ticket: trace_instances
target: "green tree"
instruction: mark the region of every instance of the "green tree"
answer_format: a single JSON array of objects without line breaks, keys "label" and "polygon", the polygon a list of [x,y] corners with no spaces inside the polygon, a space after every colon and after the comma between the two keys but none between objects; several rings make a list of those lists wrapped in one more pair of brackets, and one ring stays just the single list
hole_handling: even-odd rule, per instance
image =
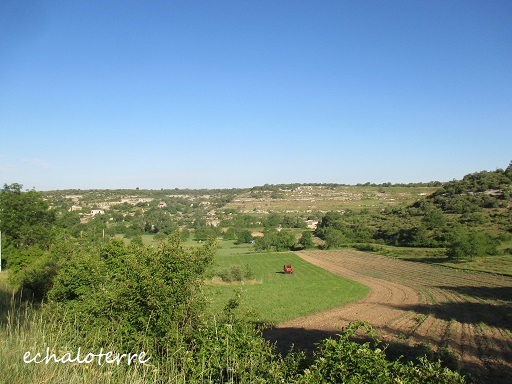
[{"label": "green tree", "polygon": [[263,224],[266,229],[276,228],[280,225],[282,221],[282,217],[279,214],[275,213],[270,213],[267,217],[263,222]]},{"label": "green tree", "polygon": [[484,232],[470,231],[464,227],[456,227],[451,235],[447,249],[447,257],[455,259],[471,259],[475,257],[479,257],[489,255],[496,255],[498,252],[497,245],[499,243],[488,234]]},{"label": "green tree", "polygon": [[205,241],[211,238],[215,238],[220,234],[220,230],[216,227],[205,225],[204,226],[200,226],[194,230],[194,239],[197,241]]},{"label": "green tree", "polygon": [[346,243],[346,239],[342,231],[329,227],[324,231],[325,248],[326,247],[327,249],[332,248],[336,248],[340,247]]},{"label": "green tree", "polygon": [[146,212],[145,215],[146,224],[145,225],[145,232],[160,233],[160,232],[168,235],[174,232],[178,229],[178,225],[167,213],[167,212],[159,208],[153,208]]},{"label": "green tree", "polygon": [[427,211],[423,219],[423,223],[424,223],[427,229],[441,229],[445,227],[446,225],[446,220],[442,210],[441,210],[437,208],[434,208]]},{"label": "green tree", "polygon": [[295,237],[293,233],[288,231],[281,230],[281,231],[270,230],[265,232],[263,237],[257,237],[255,240],[255,249],[259,250],[270,251],[284,251],[289,250],[294,248],[295,244]]},{"label": "green tree", "polygon": [[236,240],[237,244],[239,244],[250,243],[253,239],[251,232],[252,231],[246,230],[240,230],[236,232]]},{"label": "green tree", "polygon": [[274,244],[277,252],[278,251],[284,251],[293,249],[295,245],[296,241],[295,236],[292,232],[282,230],[278,232],[277,233],[274,238]]},{"label": "green tree", "polygon": [[190,231],[188,229],[184,228],[179,231],[179,235],[182,242],[186,241],[190,236]]},{"label": "green tree", "polygon": [[326,228],[331,227],[338,229],[340,229],[340,224],[343,218],[342,214],[339,212],[330,211],[332,212],[327,212],[320,222],[318,226],[318,229]]},{"label": "green tree", "polygon": [[49,209],[48,203],[34,190],[22,192],[22,185],[15,183],[10,185],[5,184],[3,189],[0,193],[0,228],[5,236],[6,246],[21,249],[36,245],[47,250],[54,240],[55,232],[54,226],[55,220],[55,212]]},{"label": "green tree", "polygon": [[312,233],[309,231],[304,231],[301,236],[299,240],[299,244],[303,246],[305,249],[314,247],[313,239],[312,237]]},{"label": "green tree", "polygon": [[223,234],[223,239],[226,240],[235,240],[236,238],[236,231],[234,227],[229,227]]}]

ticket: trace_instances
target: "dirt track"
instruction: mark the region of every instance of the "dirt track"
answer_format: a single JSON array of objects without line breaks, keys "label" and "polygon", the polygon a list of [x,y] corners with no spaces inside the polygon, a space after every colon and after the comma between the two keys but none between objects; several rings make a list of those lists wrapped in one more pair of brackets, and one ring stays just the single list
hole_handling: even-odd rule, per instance
[{"label": "dirt track", "polygon": [[282,323],[265,334],[268,338],[288,345],[292,343],[300,347],[340,331],[342,327],[355,320],[367,321],[376,328],[381,339],[390,344],[399,347],[400,352],[416,350],[422,345],[428,345],[435,351],[443,348],[459,358],[464,371],[473,374],[479,382],[512,382],[512,315],[511,311],[512,289],[512,278],[482,273],[472,273],[431,265],[399,260],[361,252],[344,250],[346,251],[313,251],[296,253],[304,260],[337,274],[367,285],[371,290],[368,296],[353,304]]}]

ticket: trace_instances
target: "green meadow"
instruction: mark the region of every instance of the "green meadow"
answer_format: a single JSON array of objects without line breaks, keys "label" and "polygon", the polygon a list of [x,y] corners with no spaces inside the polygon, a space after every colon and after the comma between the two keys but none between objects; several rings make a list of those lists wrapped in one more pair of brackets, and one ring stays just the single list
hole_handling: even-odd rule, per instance
[{"label": "green meadow", "polygon": [[[253,253],[248,246],[235,246],[230,242],[223,241],[215,259],[215,273],[238,265],[244,270],[248,269],[252,275],[250,280],[234,283],[221,283],[217,277],[207,281],[205,288],[213,309],[219,311],[237,294],[241,294],[241,309],[254,312],[257,321],[274,324],[347,304],[363,298],[368,292],[368,287],[340,277],[304,261],[293,253],[286,252],[278,253]],[[283,264],[293,264],[294,274],[283,274]]]}]

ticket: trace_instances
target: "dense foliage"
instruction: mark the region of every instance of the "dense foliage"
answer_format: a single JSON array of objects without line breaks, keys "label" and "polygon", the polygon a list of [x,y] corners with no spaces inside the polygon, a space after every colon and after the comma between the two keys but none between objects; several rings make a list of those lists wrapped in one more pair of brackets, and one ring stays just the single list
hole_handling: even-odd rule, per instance
[{"label": "dense foliage", "polygon": [[273,229],[269,229],[271,230],[265,231],[264,236],[256,238],[254,246],[256,250],[267,251],[286,251],[292,249],[296,243],[296,240],[294,234],[288,231],[283,230],[279,231]]},{"label": "dense foliage", "polygon": [[57,235],[58,231],[55,225],[56,217],[54,211],[49,209],[49,205],[36,190],[22,191],[22,185],[14,183],[10,185],[5,185],[0,194],[0,228],[2,235],[2,248],[6,250],[3,254],[7,265],[12,272],[11,280],[25,289],[27,296],[34,296],[39,299],[43,298],[45,294],[51,286],[51,282],[58,269],[57,262],[60,253],[65,246],[61,240],[57,241]]},{"label": "dense foliage", "polygon": [[[425,358],[421,358],[414,365],[412,362],[406,363],[399,360],[395,361],[388,360],[384,352],[385,346],[381,348],[375,336],[372,328],[365,324],[353,323],[337,338],[329,338],[321,342],[312,363],[298,378],[295,382],[304,384],[323,383],[376,383],[380,384],[395,383],[429,383],[433,384],[464,383],[465,379],[457,373],[441,367],[439,363],[428,362]],[[352,340],[359,328],[373,336],[371,342],[358,343]]]},{"label": "dense foliage", "polygon": [[43,200],[39,193],[34,190],[22,192],[22,185],[14,183],[14,184],[4,186],[0,193],[0,228],[4,237],[5,244],[6,248],[25,249],[32,246],[37,246],[43,249],[48,249],[52,243],[55,235],[53,231],[53,225],[55,221],[55,212],[50,210],[47,202]]},{"label": "dense foliage", "polygon": [[186,338],[197,325],[204,304],[199,289],[201,276],[212,261],[215,248],[213,243],[207,243],[203,247],[191,249],[184,248],[178,235],[174,235],[168,241],[160,243],[158,247],[148,247],[133,245],[125,245],[121,240],[113,240],[95,249],[85,250],[79,247],[63,264],[48,295],[52,311],[59,311],[66,322],[78,321],[74,330],[75,334],[82,335],[86,341],[89,334],[95,334],[95,342],[103,345],[115,335],[126,345],[131,348],[145,348],[155,354],[161,355],[179,338]]}]

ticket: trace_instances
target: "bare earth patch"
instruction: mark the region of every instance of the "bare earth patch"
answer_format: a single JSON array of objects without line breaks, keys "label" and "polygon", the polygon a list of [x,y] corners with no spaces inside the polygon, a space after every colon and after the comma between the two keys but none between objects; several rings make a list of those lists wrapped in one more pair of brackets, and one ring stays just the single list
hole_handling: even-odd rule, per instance
[{"label": "bare earth patch", "polygon": [[442,349],[458,357],[464,372],[472,374],[480,382],[512,382],[512,278],[484,273],[469,272],[420,263],[398,260],[387,257],[349,250],[336,251],[309,251],[296,253],[304,260],[337,274],[367,285],[371,290],[368,296],[358,302],[342,307],[292,320],[278,325],[264,334],[267,338],[287,346],[293,344],[299,348],[309,348],[311,343],[339,332],[348,323],[358,320],[367,321],[377,330],[380,338],[391,345],[401,346],[402,350],[417,349],[419,345],[428,345],[434,350]]}]

